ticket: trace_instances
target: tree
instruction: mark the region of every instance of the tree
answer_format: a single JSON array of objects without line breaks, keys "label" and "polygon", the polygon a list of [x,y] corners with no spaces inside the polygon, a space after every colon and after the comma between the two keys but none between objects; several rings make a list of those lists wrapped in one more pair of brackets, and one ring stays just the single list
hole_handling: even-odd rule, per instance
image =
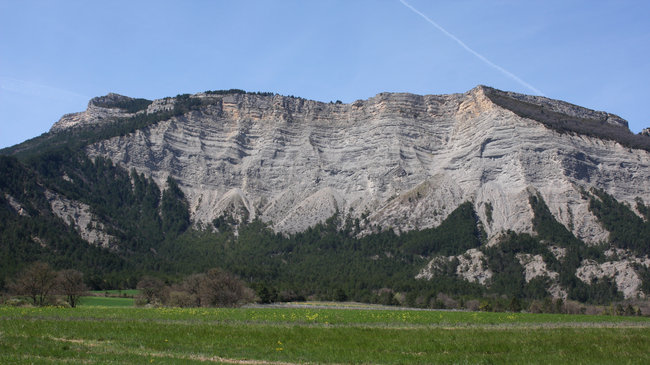
[{"label": "tree", "polygon": [[80,298],[87,290],[87,288],[83,281],[83,274],[77,270],[67,269],[59,272],[57,280],[60,293],[65,296],[67,301],[71,307],[75,308]]},{"label": "tree", "polygon": [[257,288],[257,296],[259,297],[259,301],[258,302],[262,304],[267,304],[275,302],[278,300],[278,294],[276,289],[274,288],[270,288],[266,285],[264,284],[260,284],[262,285]]},{"label": "tree", "polygon": [[149,276],[144,276],[138,283],[136,287],[140,290],[140,296],[145,302],[145,304],[152,304],[156,303],[163,304],[166,302],[167,297],[168,289],[163,281],[157,278]]},{"label": "tree", "polygon": [[512,312],[520,312],[522,308],[522,305],[520,300],[516,297],[512,297],[512,298],[508,306],[508,310]]},{"label": "tree", "polygon": [[50,297],[55,291],[57,283],[57,274],[47,263],[39,262],[34,262],[20,273],[15,280],[10,286],[11,291],[16,294],[29,296],[32,300],[34,305],[44,306],[49,301]]},{"label": "tree", "polygon": [[338,302],[343,302],[347,300],[348,298],[348,297],[344,290],[340,288],[337,288],[334,293],[334,300]]},{"label": "tree", "polygon": [[190,217],[188,208],[188,204],[182,191],[174,179],[168,176],[167,183],[167,189],[163,191],[161,203],[162,229],[166,232],[175,235],[182,233],[190,226]]},{"label": "tree", "polygon": [[236,307],[254,300],[254,292],[249,288],[239,279],[232,274],[217,268],[209,270],[204,276],[199,289],[202,306],[232,307]]},{"label": "tree", "polygon": [[201,305],[201,297],[200,295],[202,282],[205,280],[205,274],[192,274],[184,279],[181,285],[182,290],[187,293],[191,297],[193,301],[195,306],[200,307]]}]

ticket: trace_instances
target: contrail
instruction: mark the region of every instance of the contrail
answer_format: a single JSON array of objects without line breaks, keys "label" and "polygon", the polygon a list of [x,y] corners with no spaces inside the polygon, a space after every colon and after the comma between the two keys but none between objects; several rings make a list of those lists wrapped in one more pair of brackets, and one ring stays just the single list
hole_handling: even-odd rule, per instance
[{"label": "contrail", "polygon": [[90,97],[71,91],[37,83],[23,80],[0,76],[0,89],[8,92],[20,94],[28,96],[39,97],[43,97],[54,100],[71,100],[76,101],[82,99],[89,101]]},{"label": "contrail", "polygon": [[420,16],[448,37],[455,41],[463,48],[488,65],[499,71],[508,77],[537,94],[543,96],[545,96],[543,92],[523,80],[514,74],[489,60],[485,57],[471,48],[461,40],[434,21],[405,1],[403,0],[399,0],[402,4]]}]

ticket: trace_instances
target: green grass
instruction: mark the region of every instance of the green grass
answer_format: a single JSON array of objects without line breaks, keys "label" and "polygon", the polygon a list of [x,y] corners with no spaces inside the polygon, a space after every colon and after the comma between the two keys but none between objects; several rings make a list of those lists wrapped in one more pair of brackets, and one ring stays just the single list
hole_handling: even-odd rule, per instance
[{"label": "green grass", "polygon": [[246,359],[249,364],[274,362],[293,363],[617,363],[649,363],[650,318],[626,317],[454,312],[368,309],[268,308],[223,309],[135,308],[87,307],[73,308],[28,308],[0,307],[0,363],[88,363],[92,364],[131,363],[232,363]]},{"label": "green grass", "polygon": [[137,295],[140,291],[137,289],[127,289],[123,290],[103,290],[91,291],[92,294],[101,296],[107,294],[110,296],[132,296],[130,297]]},{"label": "green grass", "polygon": [[83,307],[87,306],[98,307],[96,306],[111,307],[134,307],[134,301],[133,297],[139,294],[139,290],[133,289],[127,290],[115,290],[91,291],[92,296],[83,296],[78,305]]},{"label": "green grass", "polygon": [[134,298],[110,297],[86,296],[80,298],[79,306],[90,306],[121,307],[134,307]]}]

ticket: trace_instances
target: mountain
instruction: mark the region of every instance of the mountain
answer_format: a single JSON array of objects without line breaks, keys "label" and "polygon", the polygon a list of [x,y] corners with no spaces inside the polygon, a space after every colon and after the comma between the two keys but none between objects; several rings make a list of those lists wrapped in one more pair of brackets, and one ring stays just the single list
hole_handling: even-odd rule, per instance
[{"label": "mountain", "polygon": [[[194,233],[207,241],[228,231],[232,242],[245,240],[253,226],[265,233],[259,239],[278,256],[296,254],[297,241],[289,251],[281,245],[320,229],[319,244],[326,235],[334,241],[366,245],[350,254],[373,258],[386,252],[372,252],[373,240],[383,240],[394,253],[391,268],[401,260],[409,280],[419,283],[444,276],[490,288],[523,294],[538,280],[551,295],[589,300],[598,286],[630,298],[647,294],[650,245],[648,215],[650,196],[650,136],[630,133],[626,121],[617,116],[542,97],[523,95],[479,86],[463,94],[425,96],[402,93],[385,93],[349,104],[321,102],[266,93],[247,93],[240,90],[212,91],[151,101],[112,94],[92,99],[84,112],[65,115],[44,135],[2,151],[9,168],[2,171],[4,181],[15,180],[18,173],[38,191],[29,196],[7,182],[2,187],[5,207],[13,219],[47,215],[61,219],[78,241],[70,247],[86,244],[116,257],[124,271],[138,251],[141,263],[163,257],[173,266],[180,243]],[[234,257],[227,264],[241,275],[248,273],[245,254],[224,250]],[[112,203],[96,195],[110,193],[132,208],[110,207]],[[136,221],[151,228],[151,242],[132,226]],[[330,248],[323,253],[336,257],[346,250]],[[286,277],[275,284],[282,286],[299,278]],[[38,242],[30,229],[21,228],[31,241]],[[520,288],[508,288],[514,276]],[[168,254],[160,253],[164,241]]]}]

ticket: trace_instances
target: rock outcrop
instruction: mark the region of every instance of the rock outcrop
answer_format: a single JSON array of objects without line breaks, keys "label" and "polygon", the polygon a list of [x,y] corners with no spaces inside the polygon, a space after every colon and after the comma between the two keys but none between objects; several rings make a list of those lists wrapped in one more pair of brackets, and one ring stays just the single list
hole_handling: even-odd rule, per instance
[{"label": "rock outcrop", "polygon": [[113,245],[117,240],[112,236],[106,233],[104,225],[94,217],[90,210],[90,207],[83,203],[71,200],[53,192],[46,190],[45,195],[49,202],[53,213],[64,221],[68,225],[74,227],[81,237],[83,239],[89,243],[95,245],[105,248],[110,249],[114,248]]},{"label": "rock outcrop", "polygon": [[529,282],[533,279],[541,276],[545,276],[549,278],[554,280],[558,278],[558,273],[549,270],[541,255],[523,254],[521,253],[516,255],[516,256],[520,263],[524,268],[524,273],[526,282]]},{"label": "rock outcrop", "polygon": [[645,294],[640,290],[642,281],[634,267],[636,265],[650,267],[650,259],[629,258],[616,261],[609,261],[599,264],[592,261],[585,261],[578,269],[576,273],[577,277],[584,282],[590,284],[596,279],[606,279],[613,280],[620,292],[622,292],[626,299],[637,298],[644,298]]},{"label": "rock outcrop", "polygon": [[644,128],[640,133],[640,135],[648,137],[650,137],[650,128]]},{"label": "rock outcrop", "polygon": [[443,256],[435,257],[416,275],[416,279],[423,279],[430,280],[439,275],[446,270],[446,266],[455,261],[457,262],[455,273],[458,277],[471,282],[486,285],[493,276],[493,272],[485,265],[486,257],[479,249],[470,249],[461,255],[445,257]]},{"label": "rock outcrop", "polygon": [[131,116],[135,113],[130,113],[123,109],[115,106],[135,99],[113,93],[109,93],[108,95],[94,98],[89,101],[87,110],[83,112],[67,114],[65,115],[51,127],[50,132],[59,132],[70,128],[79,127],[86,127],[94,125],[102,125],[108,123],[114,122],[119,118],[126,118]]},{"label": "rock outcrop", "polygon": [[14,197],[10,195],[5,193],[4,196],[7,200],[9,204],[13,209],[15,212],[21,216],[29,216],[29,215],[25,209]]}]

